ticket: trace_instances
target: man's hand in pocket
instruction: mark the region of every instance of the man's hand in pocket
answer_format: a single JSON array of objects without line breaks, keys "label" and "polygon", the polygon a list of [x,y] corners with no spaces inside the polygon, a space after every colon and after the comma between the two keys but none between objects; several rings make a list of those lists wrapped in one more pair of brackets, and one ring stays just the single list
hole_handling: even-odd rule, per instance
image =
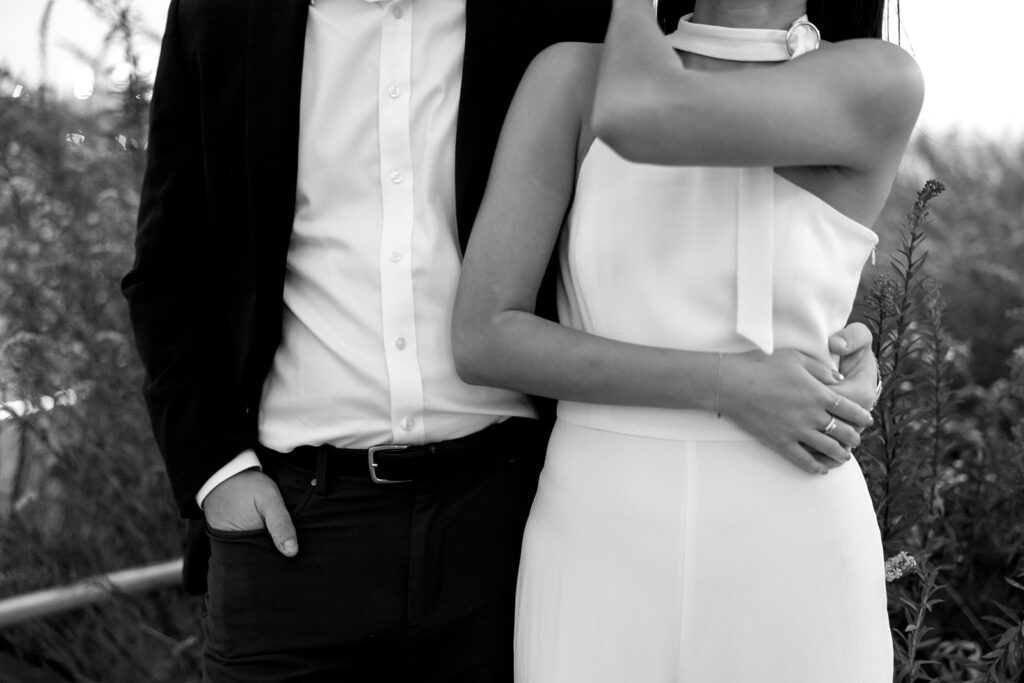
[{"label": "man's hand in pocket", "polygon": [[246,470],[235,475],[216,486],[202,503],[207,523],[212,529],[219,531],[248,531],[264,528],[268,531],[276,547],[283,555],[290,557],[297,555],[298,549],[295,529],[277,485],[267,476],[258,470]]}]

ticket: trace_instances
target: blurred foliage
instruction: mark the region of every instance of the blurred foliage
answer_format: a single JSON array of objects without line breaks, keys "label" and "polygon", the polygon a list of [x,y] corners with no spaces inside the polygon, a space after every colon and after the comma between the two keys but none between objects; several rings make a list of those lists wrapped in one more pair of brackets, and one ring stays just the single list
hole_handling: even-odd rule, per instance
[{"label": "blurred foliage", "polygon": [[1013,313],[1024,309],[1024,141],[983,140],[951,134],[940,136],[921,134],[916,137],[888,205],[879,222],[881,242],[879,253],[889,253],[898,247],[899,233],[893,229],[903,219],[908,202],[925,178],[941,178],[947,189],[942,199],[929,208],[933,219],[928,225],[929,275],[941,288],[945,303],[944,322],[952,337],[966,344],[964,359],[972,382],[987,386],[1007,375],[1007,359],[1024,341],[1024,318]]},{"label": "blurred foliage", "polygon": [[[52,101],[43,91],[21,89],[17,98],[6,96],[0,105],[0,398],[45,407],[48,397],[76,395],[76,404],[31,412],[0,425],[23,433],[19,469],[42,476],[16,476],[15,501],[0,529],[0,598],[66,583],[100,573],[167,560],[179,554],[182,529],[138,392],[143,374],[132,349],[126,308],[118,283],[130,265],[143,157],[147,87],[143,79],[132,79],[123,91],[107,93],[86,103]],[[46,673],[44,680],[106,681],[183,681],[196,674],[198,658],[198,603],[175,588],[140,596],[119,596],[112,603],[0,631],[0,654],[26,668]],[[0,73],[0,93],[14,93],[7,76]]]}]

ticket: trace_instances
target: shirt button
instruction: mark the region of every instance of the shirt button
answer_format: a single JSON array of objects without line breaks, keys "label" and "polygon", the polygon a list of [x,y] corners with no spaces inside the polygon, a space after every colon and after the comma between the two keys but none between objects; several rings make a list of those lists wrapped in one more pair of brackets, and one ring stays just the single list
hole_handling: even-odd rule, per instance
[{"label": "shirt button", "polygon": [[393,184],[399,184],[403,181],[404,177],[400,171],[394,170],[389,175],[390,179]]},{"label": "shirt button", "polygon": [[391,85],[387,90],[387,94],[393,99],[397,99],[401,94],[401,89],[397,86]]},{"label": "shirt button", "polygon": [[400,252],[394,251],[390,257],[391,262],[396,263],[400,262],[404,256]]},{"label": "shirt button", "polygon": [[405,349],[407,345],[407,340],[403,337],[398,337],[395,341],[395,345],[397,349],[401,351]]},{"label": "shirt button", "polygon": [[401,426],[404,431],[410,431],[414,428],[416,423],[415,419],[411,417],[407,417],[402,421]]},{"label": "shirt button", "polygon": [[392,13],[395,19],[400,19],[404,16],[404,11],[401,6],[396,5],[392,9]]}]

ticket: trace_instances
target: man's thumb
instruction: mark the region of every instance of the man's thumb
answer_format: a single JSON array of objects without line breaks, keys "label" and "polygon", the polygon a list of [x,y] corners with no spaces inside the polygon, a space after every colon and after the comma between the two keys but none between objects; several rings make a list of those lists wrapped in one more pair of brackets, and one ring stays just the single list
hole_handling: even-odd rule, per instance
[{"label": "man's thumb", "polygon": [[829,348],[832,353],[843,356],[865,349],[870,349],[873,339],[870,331],[863,323],[853,323],[842,330],[832,335],[829,340]]},{"label": "man's thumb", "polygon": [[292,557],[298,553],[298,547],[295,528],[289,515],[279,492],[275,486],[257,505],[257,510],[263,518],[266,527],[277,549],[285,556]]}]

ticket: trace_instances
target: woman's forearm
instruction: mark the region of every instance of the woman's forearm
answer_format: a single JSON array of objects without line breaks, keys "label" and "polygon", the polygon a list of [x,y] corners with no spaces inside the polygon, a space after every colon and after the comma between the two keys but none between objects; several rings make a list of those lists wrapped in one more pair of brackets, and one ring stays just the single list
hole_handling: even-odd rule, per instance
[{"label": "woman's forearm", "polygon": [[[757,351],[737,354],[678,350],[638,345],[598,337],[542,319],[523,310],[506,310],[485,318],[456,317],[453,336],[456,366],[463,379],[471,383],[498,386],[530,394],[591,403],[710,410],[731,419],[757,439],[807,471],[823,472],[828,469],[805,449],[804,445],[828,455],[832,464],[849,459],[844,447],[859,444],[857,430],[871,423],[869,413],[828,386],[838,380],[824,364],[794,350],[779,350],[770,356]],[[845,423],[829,436],[821,432],[833,415]]]},{"label": "woman's forearm", "polygon": [[456,366],[460,375],[468,383],[498,386],[529,394],[560,399],[610,404],[661,407],[715,409],[714,400],[719,354],[676,350],[639,345],[602,338],[546,320],[526,311],[507,310],[473,323],[456,321],[454,337]]}]

